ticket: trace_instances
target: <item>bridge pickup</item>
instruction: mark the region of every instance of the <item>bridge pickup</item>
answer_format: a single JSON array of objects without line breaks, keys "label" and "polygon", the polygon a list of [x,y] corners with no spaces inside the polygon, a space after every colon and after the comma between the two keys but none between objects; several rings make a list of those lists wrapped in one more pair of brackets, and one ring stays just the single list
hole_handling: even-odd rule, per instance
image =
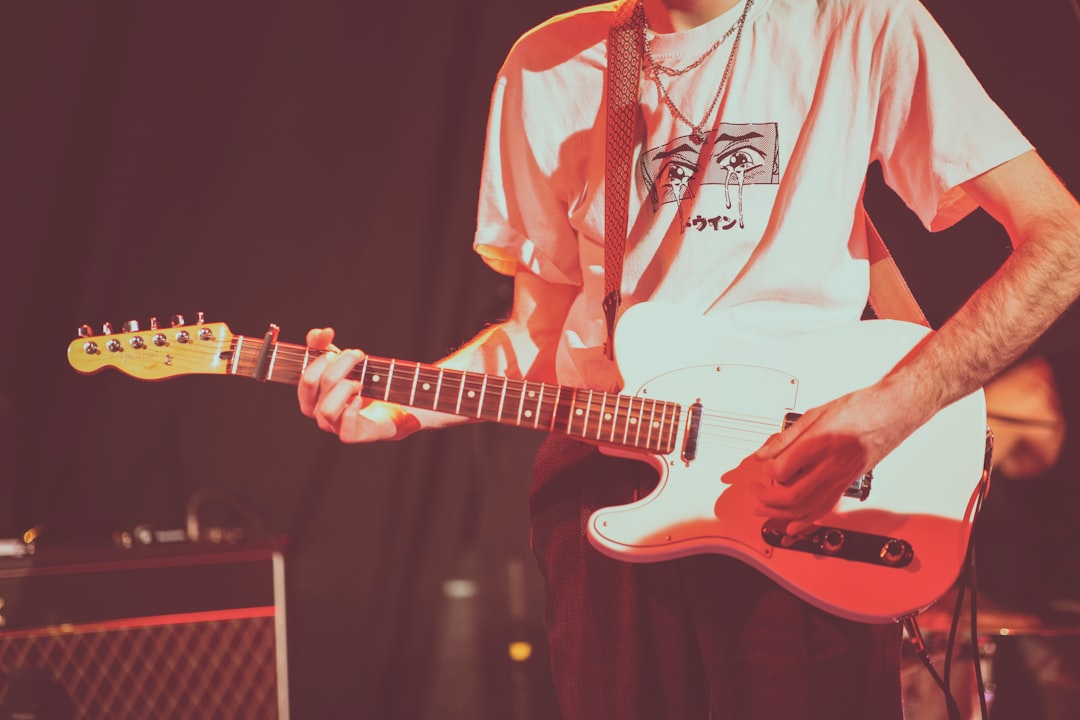
[{"label": "bridge pickup", "polygon": [[[865,501],[869,496],[871,491],[873,476],[873,471],[871,470],[860,476],[847,487],[843,494],[847,497],[857,498],[861,501]],[[785,415],[782,428],[786,429],[789,427],[801,417],[801,413],[796,413],[792,412]]]},{"label": "bridge pickup", "polygon": [[687,424],[681,457],[686,464],[692,462],[696,457],[701,421],[703,414],[703,406],[699,400],[688,407]]},{"label": "bridge pickup", "polygon": [[894,568],[902,568],[908,566],[914,558],[914,550],[908,541],[898,538],[864,533],[835,527],[817,526],[809,535],[786,546],[783,542],[786,536],[784,529],[786,521],[770,520],[762,526],[762,537],[767,544],[773,547],[824,556],[840,558],[868,564]]}]

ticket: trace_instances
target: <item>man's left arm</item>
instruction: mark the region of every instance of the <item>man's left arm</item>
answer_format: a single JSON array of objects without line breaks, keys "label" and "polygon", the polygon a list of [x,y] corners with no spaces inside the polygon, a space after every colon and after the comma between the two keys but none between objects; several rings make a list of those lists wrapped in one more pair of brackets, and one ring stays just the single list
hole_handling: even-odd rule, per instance
[{"label": "man's left arm", "polygon": [[1015,250],[1001,267],[939,330],[920,344],[881,381],[812,410],[723,477],[725,482],[749,482],[760,499],[762,515],[791,520],[787,532],[795,534],[832,508],[852,479],[868,470],[941,409],[982,386],[1020,356],[1080,294],[1080,206],[1035,152],[1025,153],[965,183],[962,188],[1007,230]]}]

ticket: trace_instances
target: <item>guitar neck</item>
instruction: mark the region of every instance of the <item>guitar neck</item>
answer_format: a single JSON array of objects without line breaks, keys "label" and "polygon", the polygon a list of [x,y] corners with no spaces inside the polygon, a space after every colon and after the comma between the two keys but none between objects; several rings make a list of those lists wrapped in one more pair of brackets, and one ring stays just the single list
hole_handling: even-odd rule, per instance
[{"label": "guitar neck", "polygon": [[[571,435],[588,441],[634,448],[665,455],[673,450],[680,414],[679,404],[639,397],[509,378],[482,373],[449,369],[435,365],[368,356],[347,377],[360,383],[363,397],[485,421]],[[297,386],[308,364],[324,353],[307,347],[288,343],[268,343],[263,339],[234,335],[229,352],[222,354],[231,374]]]}]

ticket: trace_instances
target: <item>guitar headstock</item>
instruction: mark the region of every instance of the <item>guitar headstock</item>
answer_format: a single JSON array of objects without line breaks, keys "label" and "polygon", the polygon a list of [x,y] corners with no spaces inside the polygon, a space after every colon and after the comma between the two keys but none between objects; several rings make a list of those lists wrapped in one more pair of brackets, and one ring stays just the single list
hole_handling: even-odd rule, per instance
[{"label": "guitar headstock", "polygon": [[88,374],[110,367],[142,380],[160,380],[186,374],[224,374],[228,372],[229,354],[233,336],[226,323],[205,323],[200,312],[196,324],[185,325],[183,316],[173,316],[169,328],[159,328],[156,318],[151,318],[149,328],[141,331],[137,322],[129,321],[123,324],[121,333],[113,333],[110,325],[105,323],[101,334],[95,336],[89,326],[84,325],[77,330],[79,337],[68,345],[68,362],[78,372]]}]

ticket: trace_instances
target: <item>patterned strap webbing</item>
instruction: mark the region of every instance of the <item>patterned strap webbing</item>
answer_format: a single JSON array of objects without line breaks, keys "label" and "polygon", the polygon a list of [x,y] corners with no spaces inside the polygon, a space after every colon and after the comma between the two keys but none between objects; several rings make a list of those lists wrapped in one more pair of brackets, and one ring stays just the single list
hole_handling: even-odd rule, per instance
[{"label": "patterned strap webbing", "polygon": [[643,3],[638,0],[624,0],[616,10],[609,30],[606,87],[607,100],[605,178],[605,292],[603,307],[607,328],[606,355],[613,358],[612,339],[617,312],[621,301],[621,284],[628,226],[628,207],[631,177],[631,165],[643,49],[644,11]]}]

